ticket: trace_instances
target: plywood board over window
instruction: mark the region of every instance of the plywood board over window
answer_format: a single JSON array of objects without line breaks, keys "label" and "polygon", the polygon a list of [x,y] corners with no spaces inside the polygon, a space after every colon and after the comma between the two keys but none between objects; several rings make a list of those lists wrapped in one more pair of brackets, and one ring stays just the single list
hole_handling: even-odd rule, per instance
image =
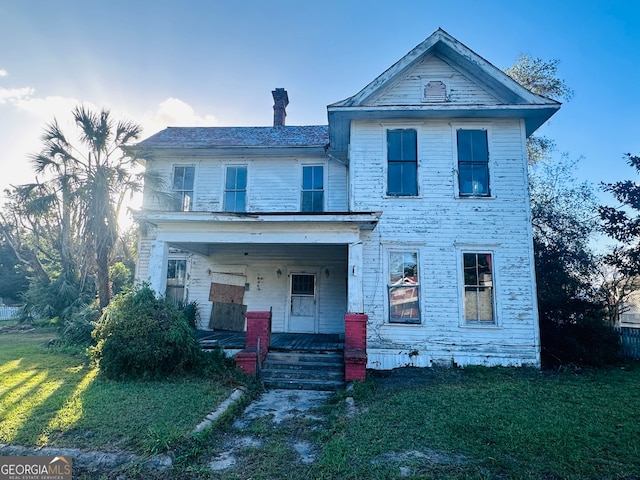
[{"label": "plywood board over window", "polygon": [[209,300],[213,302],[210,324],[210,328],[223,330],[240,331],[244,330],[246,307],[243,303],[244,293],[245,288],[243,286],[212,282],[210,289]]}]

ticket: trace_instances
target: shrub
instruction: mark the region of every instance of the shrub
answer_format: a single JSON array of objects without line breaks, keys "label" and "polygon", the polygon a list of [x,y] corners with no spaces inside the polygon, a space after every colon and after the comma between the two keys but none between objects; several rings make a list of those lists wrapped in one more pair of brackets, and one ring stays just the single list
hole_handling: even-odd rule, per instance
[{"label": "shrub", "polygon": [[72,315],[68,320],[64,321],[59,332],[60,340],[63,344],[87,347],[93,343],[93,339],[92,334],[95,328],[96,322],[100,316],[99,310],[88,305],[86,308]]},{"label": "shrub", "polygon": [[574,306],[574,310],[578,313],[568,320],[560,320],[549,315],[540,315],[540,324],[542,351],[542,363],[544,368],[554,368],[564,365],[570,365],[600,367],[613,364],[620,360],[620,340],[616,331],[603,321],[603,315],[599,307],[588,302],[582,302],[579,306]]},{"label": "shrub", "polygon": [[108,378],[157,378],[192,371],[202,362],[202,352],[184,315],[176,306],[162,298],[157,298],[152,290],[146,285],[132,291],[116,296],[105,310],[97,324],[93,335],[97,343],[90,351],[92,358],[98,363],[101,373]]}]

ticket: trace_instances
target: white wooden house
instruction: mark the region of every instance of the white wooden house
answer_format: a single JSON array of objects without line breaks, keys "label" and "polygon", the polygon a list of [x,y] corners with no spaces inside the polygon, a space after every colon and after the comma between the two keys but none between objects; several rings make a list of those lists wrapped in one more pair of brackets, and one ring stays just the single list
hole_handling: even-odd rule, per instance
[{"label": "white wooden house", "polygon": [[345,314],[366,314],[366,351],[368,368],[389,369],[405,365],[428,366],[435,363],[502,365],[540,364],[540,350],[527,171],[526,139],[561,107],[559,103],[528,91],[440,28],[354,96],[328,106],[328,126],[285,126],[287,91],[274,90],[274,126],[167,128],[139,144],[148,154],[147,169],[163,176],[176,203],[170,208],[147,190],[138,219],[142,226],[136,279],[147,282],[158,292],[200,303],[203,329],[216,327],[216,322],[228,322],[227,328],[242,328],[243,311],[272,311],[272,332],[345,333]]}]

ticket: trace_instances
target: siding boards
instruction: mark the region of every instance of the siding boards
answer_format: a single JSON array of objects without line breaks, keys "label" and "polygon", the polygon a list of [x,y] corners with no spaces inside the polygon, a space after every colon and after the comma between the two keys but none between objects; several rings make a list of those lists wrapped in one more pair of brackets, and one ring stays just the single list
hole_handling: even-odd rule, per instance
[{"label": "siding boards", "polygon": [[481,87],[470,80],[467,76],[462,74],[455,68],[436,56],[427,56],[385,89],[375,97],[369,100],[368,104],[381,106],[398,105],[418,105],[423,102],[424,88],[427,82],[431,80],[443,81],[447,86],[448,101],[452,103],[467,104],[495,104],[499,102]]},{"label": "siding boards", "polygon": [[[324,186],[326,199],[325,203],[327,211],[347,211],[347,178],[346,167],[333,160],[329,161],[328,157],[311,156],[307,157],[234,157],[226,158],[212,157],[192,158],[157,156],[148,165],[148,170],[164,178],[167,186],[167,192],[171,189],[174,165],[195,165],[194,204],[193,211],[223,211],[225,169],[226,165],[247,165],[248,174],[247,197],[247,211],[262,212],[300,212],[302,177],[302,165],[323,165],[327,171],[325,175],[326,182]],[[167,206],[160,203],[149,190],[145,188],[144,201],[145,208],[149,210],[169,210]]]},{"label": "siding boards", "polygon": [[[508,364],[537,363],[535,295],[531,278],[532,258],[527,191],[526,158],[523,149],[523,140],[519,120],[494,120],[488,121],[400,121],[388,124],[370,121],[353,122],[351,159],[353,207],[357,210],[381,210],[383,214],[376,229],[363,237],[365,313],[369,315],[368,344],[371,348],[369,366],[376,368],[395,367],[405,363],[421,365],[442,361],[464,363]],[[461,253],[463,248],[473,251],[491,251],[494,255],[494,279],[498,324],[494,327],[470,327],[462,324]],[[387,323],[386,257],[389,248],[419,250],[421,291],[421,325],[400,325]],[[455,127],[459,125],[468,128],[487,128],[489,133],[491,199],[456,199]],[[386,169],[385,132],[386,128],[415,128],[418,132],[419,196],[415,198],[386,198]],[[408,354],[414,350],[420,352],[417,356]]]}]

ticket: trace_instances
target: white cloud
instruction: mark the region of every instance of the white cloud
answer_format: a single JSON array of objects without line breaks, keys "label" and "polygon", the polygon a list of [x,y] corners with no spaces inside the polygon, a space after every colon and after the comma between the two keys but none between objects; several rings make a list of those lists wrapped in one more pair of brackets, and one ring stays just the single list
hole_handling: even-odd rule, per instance
[{"label": "white cloud", "polygon": [[4,77],[8,75],[8,72],[4,69],[0,69],[0,77]]},{"label": "white cloud", "polygon": [[217,124],[216,118],[212,115],[199,116],[191,106],[182,100],[173,97],[165,100],[159,104],[156,110],[145,114],[140,122],[144,126],[145,135],[154,133],[169,126],[188,126],[192,127],[201,126],[212,126]]},{"label": "white cloud", "polygon": [[16,88],[12,89],[0,88],[0,105],[10,102],[11,103],[15,103],[21,100],[28,98],[33,95],[34,89],[30,87],[25,87],[23,88]]}]

